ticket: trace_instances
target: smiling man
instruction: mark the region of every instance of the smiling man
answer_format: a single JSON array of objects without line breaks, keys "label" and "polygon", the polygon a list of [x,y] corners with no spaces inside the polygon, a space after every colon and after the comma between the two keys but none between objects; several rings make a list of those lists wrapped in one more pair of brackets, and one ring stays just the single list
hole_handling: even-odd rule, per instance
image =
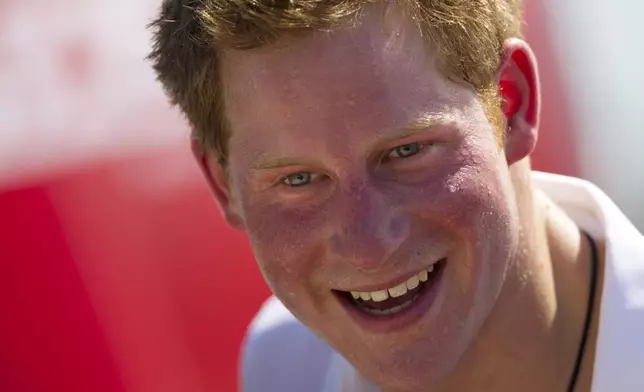
[{"label": "smiling man", "polygon": [[245,391],[591,391],[644,391],[640,372],[644,363],[644,239],[602,192],[582,180],[531,172],[529,158],[537,139],[540,103],[538,72],[532,50],[520,37],[520,4],[515,0],[422,1],[226,0],[166,0],[155,26],[154,67],[172,100],[184,111],[193,129],[193,150],[229,225],[247,233],[259,266],[275,297],[265,304],[250,328],[243,353],[242,380]]}]

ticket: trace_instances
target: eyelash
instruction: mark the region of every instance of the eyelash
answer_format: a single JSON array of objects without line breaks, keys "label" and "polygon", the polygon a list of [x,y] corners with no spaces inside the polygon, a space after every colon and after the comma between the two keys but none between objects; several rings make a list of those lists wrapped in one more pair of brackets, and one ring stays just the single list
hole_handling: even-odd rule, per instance
[{"label": "eyelash", "polygon": [[[425,149],[432,144],[425,142],[426,143],[420,142],[412,142],[410,143],[402,144],[388,150],[382,157],[380,161],[381,162],[389,160],[405,160],[410,159],[422,153]],[[398,149],[405,147],[414,146],[412,145],[417,145],[418,150],[414,153],[412,155],[406,156],[391,157],[391,154],[395,152]]]},{"label": "eyelash", "polygon": [[[302,171],[294,173],[288,175],[281,178],[279,182],[284,185],[292,188],[303,187],[310,184],[310,183],[314,181],[320,177],[320,174],[306,171]],[[309,178],[309,180],[306,184],[298,185],[291,185],[286,182],[291,178],[295,177],[303,174],[307,174]]]}]

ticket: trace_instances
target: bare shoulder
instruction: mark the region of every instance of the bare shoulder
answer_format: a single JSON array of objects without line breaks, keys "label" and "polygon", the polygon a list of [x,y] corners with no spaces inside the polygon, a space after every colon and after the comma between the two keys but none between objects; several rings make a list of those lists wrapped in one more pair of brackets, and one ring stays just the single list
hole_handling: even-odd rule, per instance
[{"label": "bare shoulder", "polygon": [[271,297],[263,305],[249,327],[242,349],[241,358],[241,373],[242,391],[247,392],[273,392],[306,391],[316,392],[321,390],[324,384],[327,370],[332,351],[328,346],[300,323],[276,298]]}]

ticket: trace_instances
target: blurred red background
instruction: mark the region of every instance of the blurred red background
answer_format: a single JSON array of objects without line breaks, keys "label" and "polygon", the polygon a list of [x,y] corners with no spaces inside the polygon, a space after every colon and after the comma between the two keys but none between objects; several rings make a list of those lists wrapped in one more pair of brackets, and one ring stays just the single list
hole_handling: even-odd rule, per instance
[{"label": "blurred red background", "polygon": [[[237,387],[238,351],[248,323],[269,292],[260,275],[244,235],[226,228],[189,152],[186,126],[168,106],[143,58],[148,42],[141,38],[130,54],[117,53],[131,62],[112,59],[107,70],[101,56],[111,56],[96,36],[84,33],[80,30],[61,32],[63,44],[49,49],[58,60],[57,83],[67,86],[64,91],[29,74],[7,95],[18,109],[27,112],[0,125],[4,137],[13,137],[13,147],[0,150],[0,303],[0,390],[9,392],[44,391],[133,391],[210,391],[233,392]],[[547,39],[542,9],[534,0],[528,3],[528,36],[541,62],[544,102],[540,147],[533,158],[536,169],[577,175],[568,103],[556,69],[555,54]],[[13,41],[13,47],[0,39],[0,69],[18,70],[32,65],[17,63],[22,45],[45,45],[38,41]],[[13,27],[6,17],[24,12],[29,1],[0,0],[0,37]],[[63,0],[41,5],[64,20],[66,13],[90,13],[89,7],[78,1]],[[116,37],[128,38],[128,31],[139,31],[153,13],[158,2],[148,1],[139,9],[141,17],[123,25]],[[100,9],[113,9],[112,18],[126,17],[116,10],[126,2],[92,0]],[[52,125],[48,118],[65,118]],[[146,82],[138,84],[138,74]],[[67,107],[57,107],[60,99]]]}]

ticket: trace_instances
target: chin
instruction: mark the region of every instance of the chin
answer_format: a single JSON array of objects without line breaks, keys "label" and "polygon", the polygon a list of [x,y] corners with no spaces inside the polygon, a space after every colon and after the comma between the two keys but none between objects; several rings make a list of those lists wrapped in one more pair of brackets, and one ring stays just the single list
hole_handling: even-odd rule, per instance
[{"label": "chin", "polygon": [[428,339],[428,341],[416,343],[413,347],[402,347],[394,348],[392,353],[383,352],[381,357],[363,358],[356,359],[354,365],[360,374],[379,387],[384,391],[407,392],[421,392],[430,390],[444,382],[454,371],[465,350],[461,347],[449,347],[445,344]]}]

